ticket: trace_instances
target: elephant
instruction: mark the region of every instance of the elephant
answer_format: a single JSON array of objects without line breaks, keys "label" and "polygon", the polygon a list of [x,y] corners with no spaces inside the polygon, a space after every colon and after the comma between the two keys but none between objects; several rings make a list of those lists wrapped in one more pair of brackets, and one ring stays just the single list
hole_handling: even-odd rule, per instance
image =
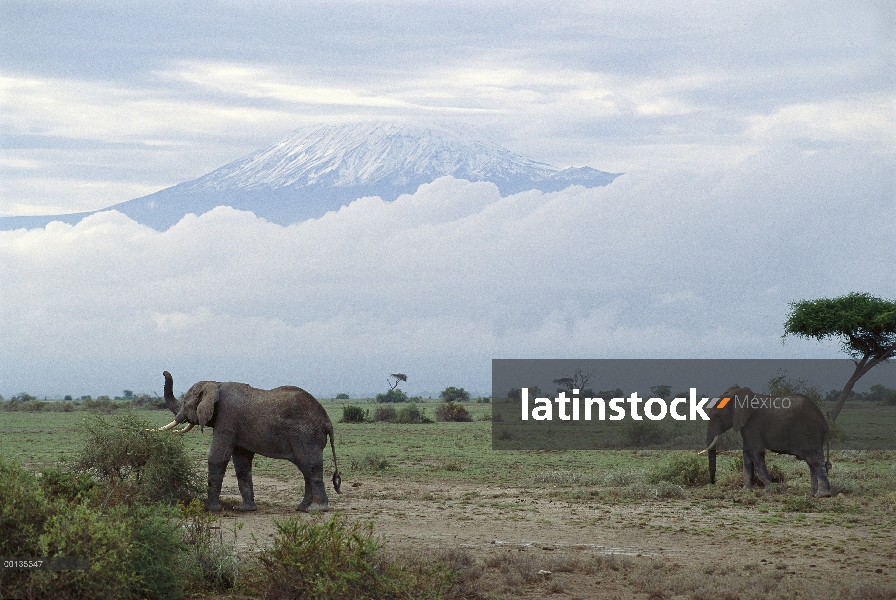
[{"label": "elephant", "polygon": [[721,396],[728,399],[727,404],[723,400],[709,410],[706,437],[707,448],[700,453],[708,453],[710,478],[711,483],[715,484],[716,458],[716,445],[721,434],[733,428],[741,433],[743,441],[743,473],[745,489],[752,489],[754,473],[767,488],[771,483],[764,460],[767,449],[777,453],[794,455],[809,464],[812,481],[812,492],[815,497],[831,497],[831,488],[827,474],[831,463],[826,462],[824,448],[829,439],[828,425],[822,412],[810,398],[799,394],[793,394],[783,397],[756,394],[747,387],[732,386]]},{"label": "elephant", "polygon": [[257,389],[243,383],[206,381],[195,383],[186,393],[181,403],[173,395],[173,378],[169,372],[163,371],[165,405],[175,414],[174,421],[158,430],[170,430],[187,420],[189,424],[178,432],[188,431],[196,425],[213,428],[213,436],[208,455],[208,495],[205,505],[206,510],[216,512],[221,510],[219,499],[222,482],[228,464],[232,458],[242,500],[240,511],[256,511],[252,478],[252,461],[256,453],[272,458],[285,459],[295,464],[303,475],[305,486],[304,497],[296,510],[305,512],[328,511],[328,501],[323,478],[323,453],[329,435],[334,464],[333,485],[336,492],[341,493],[341,479],[336,462],[333,426],[322,405],[309,393],[298,387],[286,386],[268,390]]}]

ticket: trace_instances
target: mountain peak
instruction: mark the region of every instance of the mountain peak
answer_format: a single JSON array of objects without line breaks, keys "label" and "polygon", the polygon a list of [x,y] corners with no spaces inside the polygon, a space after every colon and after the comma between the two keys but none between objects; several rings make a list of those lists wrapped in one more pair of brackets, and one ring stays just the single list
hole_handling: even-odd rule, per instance
[{"label": "mountain peak", "polygon": [[[585,167],[561,169],[522,157],[486,138],[471,127],[462,125],[419,125],[390,121],[367,121],[350,124],[306,127],[294,131],[278,142],[221,167],[197,179],[110,207],[156,229],[167,229],[189,213],[201,214],[221,204],[250,212],[281,225],[318,217],[364,196],[379,196],[388,202],[442,176],[495,183],[503,196],[535,188],[545,192],[561,190],[571,185],[594,187],[607,185],[619,175]],[[0,217],[0,230],[21,227],[41,227],[52,220],[75,222],[91,213],[58,217]]]},{"label": "mountain peak", "polygon": [[426,183],[445,175],[473,181],[485,181],[505,178],[509,175],[527,173],[545,179],[557,170],[549,165],[525,159],[483,137],[470,127],[433,125],[422,126],[396,122],[371,121],[352,124],[301,128],[269,147],[226,165],[191,183],[187,189],[222,190],[232,188],[257,189],[301,188],[315,186],[343,188],[382,184],[399,186]]}]

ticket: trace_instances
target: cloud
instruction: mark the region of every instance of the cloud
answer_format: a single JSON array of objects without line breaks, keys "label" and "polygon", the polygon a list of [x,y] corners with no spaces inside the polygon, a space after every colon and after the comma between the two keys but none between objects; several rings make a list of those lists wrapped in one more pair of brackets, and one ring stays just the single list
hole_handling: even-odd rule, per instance
[{"label": "cloud", "polygon": [[226,207],[187,217],[164,233],[146,228],[115,212],[98,213],[73,226],[55,222],[44,229],[0,232],[0,316],[5,324],[0,340],[1,393],[116,393],[122,389],[158,391],[162,369],[169,369],[183,388],[198,379],[245,380],[264,387],[293,382],[317,393],[374,391],[389,372],[408,372],[410,391],[438,391],[450,384],[486,391],[492,357],[721,357],[836,356],[836,347],[779,339],[788,301],[857,291],[896,296],[886,251],[896,231],[896,224],[880,216],[891,211],[893,156],[836,147],[809,152],[795,145],[755,156],[731,168],[698,177],[681,174],[628,174],[607,187],[590,190],[574,187],[558,193],[527,192],[502,198],[493,185],[442,178],[392,202],[366,197],[322,218],[284,227]]}]

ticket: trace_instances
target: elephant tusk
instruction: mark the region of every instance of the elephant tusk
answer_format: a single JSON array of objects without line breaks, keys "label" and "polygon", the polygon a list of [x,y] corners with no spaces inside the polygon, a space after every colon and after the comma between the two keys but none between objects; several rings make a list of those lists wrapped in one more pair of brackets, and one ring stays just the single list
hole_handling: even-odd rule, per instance
[{"label": "elephant tusk", "polygon": [[182,434],[190,431],[194,426],[194,424],[190,423],[187,426],[179,430],[176,430],[173,432]]},{"label": "elephant tusk", "polygon": [[711,444],[705,449],[697,453],[701,455],[706,453],[713,448],[714,448],[718,441],[721,436],[721,434],[717,434],[719,435],[716,435]]},{"label": "elephant tusk", "polygon": [[156,429],[156,431],[165,431],[170,430],[180,424],[175,420],[173,421],[167,425]]}]

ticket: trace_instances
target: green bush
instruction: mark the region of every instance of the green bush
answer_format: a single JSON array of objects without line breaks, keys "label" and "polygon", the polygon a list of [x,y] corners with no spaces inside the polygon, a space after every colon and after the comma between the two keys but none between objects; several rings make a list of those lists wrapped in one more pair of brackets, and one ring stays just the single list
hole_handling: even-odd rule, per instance
[{"label": "green bush", "polygon": [[183,538],[182,516],[177,507],[161,505],[149,506],[136,505],[131,512],[135,523],[131,546],[131,561],[136,577],[134,584],[137,597],[164,600],[174,600],[183,597],[185,584],[188,579],[190,565],[184,560],[187,547]]},{"label": "green bush", "polygon": [[97,484],[88,473],[74,473],[58,467],[51,467],[44,470],[38,483],[48,498],[69,503],[77,503],[91,500]]},{"label": "green bush", "polygon": [[[50,509],[46,495],[41,489],[34,475],[24,470],[16,462],[0,457],[0,532],[0,557],[18,557],[39,556],[39,536],[43,533],[44,525]],[[0,577],[9,572],[0,571]]]},{"label": "green bush", "polygon": [[59,469],[48,469],[40,479],[1,457],[0,459],[0,534],[0,555],[26,557],[62,557],[87,558],[89,565],[88,570],[46,571],[22,571],[0,570],[0,597],[33,598],[144,598],[168,600],[183,597],[181,578],[170,566],[182,563],[178,511],[162,506],[128,508],[124,505],[101,511],[88,505],[93,487],[85,478]]},{"label": "green bush", "polygon": [[473,420],[466,408],[453,402],[447,402],[440,405],[436,410],[436,417],[437,421],[446,422],[469,422]]},{"label": "green bush", "polygon": [[698,487],[709,483],[708,461],[704,457],[691,453],[677,454],[664,463],[657,465],[648,471],[647,478],[648,483],[656,484],[664,481],[684,487]]},{"label": "green bush", "polygon": [[461,388],[451,386],[448,387],[440,393],[440,399],[445,402],[455,402],[470,401],[470,393]]},{"label": "green bush", "polygon": [[346,423],[364,423],[369,412],[356,405],[348,405],[343,407],[343,414],[341,422]]},{"label": "green bush", "polygon": [[82,504],[62,507],[47,519],[40,541],[41,549],[39,556],[55,557],[60,556],[89,558],[89,568],[85,570],[53,571],[34,571],[27,587],[35,596],[50,598],[126,598],[132,589],[132,583],[137,579],[130,554],[133,522],[128,517],[124,506],[105,512],[100,512]]},{"label": "green bush", "polygon": [[205,492],[204,478],[196,469],[185,448],[182,436],[172,432],[147,431],[149,424],[129,412],[108,420],[98,415],[85,419],[86,443],[73,464],[74,471],[90,474],[103,484],[103,505],[140,503],[147,504],[159,502],[173,504],[180,500],[187,501]]},{"label": "green bush", "polygon": [[409,424],[432,423],[432,420],[426,417],[425,410],[420,408],[415,404],[411,404],[403,407],[397,411],[396,422],[403,424]]},{"label": "green bush", "polygon": [[396,421],[397,417],[397,410],[392,406],[384,406],[382,407],[378,407],[374,413],[373,420],[375,422],[387,422],[391,423]]},{"label": "green bush", "polygon": [[668,437],[657,422],[645,420],[640,421],[632,420],[627,420],[622,427],[622,434],[625,441],[628,445],[638,447],[664,443]]},{"label": "green bush", "polygon": [[269,578],[263,598],[279,599],[290,598],[333,600],[363,598],[444,598],[457,581],[458,572],[440,563],[430,565],[392,560],[383,552],[383,543],[374,537],[372,523],[350,523],[338,515],[331,520],[319,523],[301,522],[294,518],[275,522],[278,532],[270,549],[262,553],[260,560]]},{"label": "green bush", "polygon": [[223,591],[232,588],[236,582],[238,567],[238,561],[235,549],[236,532],[232,531],[232,539],[225,539],[225,530],[218,525],[218,517],[212,513],[205,511],[202,501],[195,499],[186,505],[180,505],[184,526],[184,540],[187,556],[185,573],[190,589],[208,592]]},{"label": "green bush", "polygon": [[384,394],[378,394],[375,399],[377,403],[400,403],[408,401],[408,396],[402,390],[395,388],[397,389],[391,389]]}]

